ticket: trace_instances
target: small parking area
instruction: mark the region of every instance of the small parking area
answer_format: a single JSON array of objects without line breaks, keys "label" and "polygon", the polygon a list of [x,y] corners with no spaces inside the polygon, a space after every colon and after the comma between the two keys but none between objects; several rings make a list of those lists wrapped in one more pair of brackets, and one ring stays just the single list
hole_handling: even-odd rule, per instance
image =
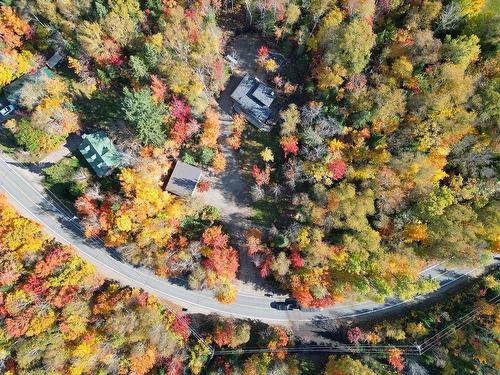
[{"label": "small parking area", "polygon": [[244,76],[242,75],[249,74],[255,76],[263,81],[266,81],[266,77],[265,72],[259,71],[257,68],[256,59],[258,50],[265,42],[256,34],[242,34],[233,38],[228,44],[226,54],[230,54],[237,60],[237,64],[233,72],[238,75]]}]

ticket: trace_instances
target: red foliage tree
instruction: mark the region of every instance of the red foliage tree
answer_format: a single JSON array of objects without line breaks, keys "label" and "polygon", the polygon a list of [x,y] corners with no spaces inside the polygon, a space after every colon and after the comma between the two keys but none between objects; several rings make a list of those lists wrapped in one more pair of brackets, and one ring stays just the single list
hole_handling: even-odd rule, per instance
[{"label": "red foliage tree", "polygon": [[68,259],[69,259],[72,254],[69,248],[56,248],[46,255],[43,259],[39,260],[35,266],[35,273],[39,278],[44,278],[51,274],[52,270],[58,266],[62,264]]},{"label": "red foliage tree", "polygon": [[205,192],[209,190],[210,189],[210,185],[208,181],[201,181],[198,183],[197,190],[200,192]]},{"label": "red foliage tree", "polygon": [[298,268],[303,267],[304,265],[304,261],[300,255],[300,252],[295,250],[296,251],[292,251],[290,258],[291,264],[293,267]]},{"label": "red foliage tree", "polygon": [[298,146],[298,141],[297,137],[293,136],[286,136],[281,138],[280,144],[284,152],[286,158],[289,154],[297,155],[299,149]]},{"label": "red foliage tree", "polygon": [[391,366],[399,372],[401,372],[404,368],[404,360],[402,356],[402,352],[398,349],[397,348],[393,348],[388,350],[388,361]]},{"label": "red foliage tree", "polygon": [[181,358],[172,356],[173,357],[166,358],[158,361],[157,366],[155,367],[165,370],[165,375],[179,375],[184,367],[184,366],[183,362]]},{"label": "red foliage tree", "polygon": [[190,319],[186,316],[177,315],[172,323],[172,330],[178,335],[184,339],[182,340],[187,340],[190,334],[189,326],[190,322]]},{"label": "red foliage tree", "polygon": [[182,121],[187,123],[191,120],[192,116],[190,107],[182,100],[178,98],[174,95],[172,98],[172,102],[170,104],[170,109],[171,113],[177,120]]},{"label": "red foliage tree", "polygon": [[222,226],[214,226],[206,229],[202,236],[202,243],[210,248],[207,254],[207,258],[202,263],[203,267],[213,270],[217,275],[226,277],[229,279],[234,279],[239,265],[238,252],[228,245],[228,236],[222,232]]},{"label": "red foliage tree", "polygon": [[187,139],[189,135],[189,131],[190,129],[189,124],[184,121],[180,120],[176,121],[173,128],[172,127],[171,135],[176,144],[180,146]]},{"label": "red foliage tree", "polygon": [[304,307],[308,307],[312,306],[313,299],[314,299],[309,290],[308,286],[302,284],[298,286],[294,286],[292,290],[292,296],[297,300],[300,305]]},{"label": "red foliage tree", "polygon": [[217,275],[226,277],[229,279],[234,279],[236,275],[236,272],[239,266],[238,253],[231,247],[216,247],[211,251],[208,260],[203,261],[203,265],[207,268],[212,269]]},{"label": "red foliage tree", "polygon": [[270,169],[268,168],[261,170],[257,165],[253,165],[252,170],[252,175],[254,178],[257,185],[260,186],[264,185],[269,184],[270,180]]},{"label": "red foliage tree", "polygon": [[336,159],[327,164],[327,167],[332,174],[332,179],[334,180],[338,180],[342,179],[345,173],[347,168],[346,163],[342,160],[340,159]]},{"label": "red foliage tree", "polygon": [[225,68],[225,64],[222,58],[217,58],[214,62],[212,66],[213,73],[215,78],[217,81],[221,81],[223,79],[224,75]]},{"label": "red foliage tree", "polygon": [[78,197],[76,201],[75,202],[75,207],[80,215],[86,216],[92,213],[96,213],[96,205],[93,199],[86,195],[81,195],[83,196]]},{"label": "red foliage tree", "polygon": [[259,268],[260,272],[260,276],[264,278],[268,276],[270,272],[271,267],[273,263],[273,259],[272,254],[269,254],[260,265]]},{"label": "red foliage tree", "polygon": [[216,248],[222,248],[227,247],[228,237],[222,230],[222,226],[214,226],[206,229],[202,236],[203,245],[207,245]]},{"label": "red foliage tree", "polygon": [[260,58],[264,58],[264,59],[268,58],[269,54],[269,50],[268,47],[264,46],[261,46],[258,50],[258,55]]},{"label": "red foliage tree", "polygon": [[22,289],[28,293],[32,293],[38,296],[44,295],[47,293],[47,289],[44,285],[44,280],[36,275],[35,274],[31,274],[25,283],[23,284]]},{"label": "red foliage tree", "polygon": [[29,326],[29,323],[33,314],[33,309],[29,309],[22,312],[15,317],[7,318],[5,321],[5,330],[8,336],[15,338],[22,336],[27,330]]},{"label": "red foliage tree", "polygon": [[348,330],[347,333],[347,337],[349,342],[354,344],[358,344],[359,342],[364,340],[364,335],[360,327],[353,327],[353,328]]},{"label": "red foliage tree", "polygon": [[63,286],[59,291],[51,300],[52,304],[57,307],[61,308],[65,306],[66,304],[70,302],[77,296],[78,286],[72,285],[70,286]]},{"label": "red foliage tree", "polygon": [[110,55],[107,62],[111,65],[118,66],[122,65],[123,63],[127,61],[127,58],[119,51]]},{"label": "red foliage tree", "polygon": [[230,344],[233,336],[234,334],[234,329],[233,325],[229,322],[222,322],[216,325],[214,335],[215,333],[214,342],[220,347],[225,346]]}]

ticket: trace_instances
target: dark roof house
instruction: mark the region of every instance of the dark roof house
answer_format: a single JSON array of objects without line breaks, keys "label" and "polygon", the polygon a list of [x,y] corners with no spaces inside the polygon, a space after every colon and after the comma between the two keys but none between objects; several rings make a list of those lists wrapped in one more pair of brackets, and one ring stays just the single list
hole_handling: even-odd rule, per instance
[{"label": "dark roof house", "polygon": [[231,95],[231,97],[234,102],[233,108],[238,112],[244,114],[248,121],[258,128],[261,129],[265,128],[265,124],[271,113],[270,107],[276,96],[273,90],[258,79],[257,78],[246,75],[235,89]]},{"label": "dark roof house", "polygon": [[111,140],[106,135],[103,131],[98,131],[97,133],[85,134],[82,136],[83,140],[78,148],[80,152],[95,172],[98,177],[103,177],[108,175],[116,168],[122,165],[123,162],[121,153],[117,151]]},{"label": "dark roof house", "polygon": [[51,70],[46,67],[44,67],[31,74],[26,74],[11,83],[3,88],[3,92],[5,97],[10,103],[15,105],[20,106],[21,91],[24,85],[30,83],[35,83],[40,82],[44,80],[54,78],[54,74]]},{"label": "dark roof house", "polygon": [[181,161],[177,160],[174,168],[168,181],[166,188],[167,191],[176,195],[184,197],[191,196],[194,192],[201,177],[202,173],[201,169]]}]

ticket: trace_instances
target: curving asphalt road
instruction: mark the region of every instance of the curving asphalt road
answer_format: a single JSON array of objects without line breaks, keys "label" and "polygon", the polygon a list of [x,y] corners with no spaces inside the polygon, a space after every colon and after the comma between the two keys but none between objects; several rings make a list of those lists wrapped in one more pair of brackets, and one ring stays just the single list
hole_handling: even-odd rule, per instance
[{"label": "curving asphalt road", "polygon": [[[24,215],[42,224],[48,234],[53,236],[62,243],[73,246],[83,258],[95,265],[96,269],[105,276],[131,286],[140,288],[178,305],[187,308],[190,313],[216,313],[227,316],[255,319],[270,323],[293,324],[324,319],[333,319],[362,316],[367,314],[380,313],[385,310],[393,310],[403,306],[408,302],[390,298],[384,305],[371,302],[346,302],[320,312],[288,311],[280,311],[270,308],[270,302],[281,301],[287,296],[275,296],[263,295],[261,290],[254,293],[239,293],[236,302],[230,305],[221,304],[213,296],[212,292],[207,290],[189,290],[184,287],[182,281],[169,281],[156,276],[150,270],[129,265],[112,256],[112,250],[105,247],[99,239],[84,239],[80,225],[72,219],[67,209],[47,198],[40,182],[40,177],[19,166],[17,162],[6,155],[0,153],[0,190],[6,193],[10,203]],[[464,279],[468,275],[476,275],[482,272],[484,267],[475,267],[466,269],[446,268],[446,261],[431,266],[422,271],[422,276],[440,279],[441,287],[436,293],[440,293]],[[424,300],[424,296],[418,298]]]}]

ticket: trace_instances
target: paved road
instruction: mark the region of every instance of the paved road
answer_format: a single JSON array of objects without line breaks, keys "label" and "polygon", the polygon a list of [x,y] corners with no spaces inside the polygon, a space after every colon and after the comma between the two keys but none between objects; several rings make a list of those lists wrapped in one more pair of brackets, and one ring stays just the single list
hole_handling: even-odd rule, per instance
[{"label": "paved road", "polygon": [[[398,300],[392,300],[383,305],[370,302],[347,302],[321,312],[281,311],[270,308],[270,303],[281,298],[240,292],[235,303],[230,305],[219,304],[213,297],[211,291],[192,291],[156,276],[150,270],[134,267],[111,256],[109,252],[98,239],[85,239],[78,224],[70,219],[64,208],[47,199],[36,175],[18,166],[16,162],[5,155],[0,153],[0,191],[5,192],[9,200],[22,214],[35,220],[43,225],[47,233],[53,236],[62,243],[72,245],[82,257],[94,264],[99,272],[110,278],[115,279],[125,284],[140,288],[188,309],[191,313],[217,313],[228,316],[256,319],[271,323],[286,323],[294,325],[319,319],[326,319],[364,315],[388,309],[395,309],[405,303]],[[423,271],[423,275],[438,278],[442,284],[442,290],[464,279],[464,275],[474,275],[480,272],[482,268],[462,269],[446,269],[444,264],[437,264]]]}]

